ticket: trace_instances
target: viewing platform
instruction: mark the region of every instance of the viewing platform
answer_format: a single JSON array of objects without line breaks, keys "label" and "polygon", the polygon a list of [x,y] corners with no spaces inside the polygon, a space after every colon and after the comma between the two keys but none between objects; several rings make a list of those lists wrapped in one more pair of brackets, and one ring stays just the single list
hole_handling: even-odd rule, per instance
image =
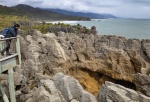
[{"label": "viewing platform", "polygon": [[9,91],[10,99],[6,96],[5,91],[5,90],[0,82],[0,87],[1,93],[3,97],[4,102],[16,102],[15,91],[14,83],[13,74],[13,68],[17,66],[21,66],[21,60],[20,45],[19,37],[11,37],[13,38],[9,38],[3,39],[5,38],[0,39],[0,52],[6,45],[6,41],[9,41],[7,40],[11,41],[10,48],[10,55],[6,55],[6,53],[3,54],[5,55],[1,55],[0,53],[0,74],[7,71],[8,73],[8,77]]}]

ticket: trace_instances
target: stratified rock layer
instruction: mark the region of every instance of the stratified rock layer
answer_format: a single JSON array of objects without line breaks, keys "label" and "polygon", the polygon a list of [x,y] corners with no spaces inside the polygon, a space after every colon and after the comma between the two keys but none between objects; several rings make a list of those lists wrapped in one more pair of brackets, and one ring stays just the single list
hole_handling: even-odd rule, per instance
[{"label": "stratified rock layer", "polygon": [[[30,73],[33,77],[35,73],[40,73],[44,75],[48,75],[50,76],[56,74],[54,73],[62,72],[75,77],[81,84],[87,90],[92,94],[96,95],[100,86],[105,82],[103,81],[111,80],[114,82],[117,80],[122,80],[128,82],[133,82],[132,74],[138,73],[142,73],[148,75],[149,66],[150,62],[149,54],[150,50],[150,40],[127,39],[123,37],[113,36],[100,36],[91,34],[87,35],[88,34],[82,34],[78,35],[71,33],[66,33],[60,32],[57,36],[52,33],[42,34],[39,32],[35,32],[32,37],[31,35],[26,36],[26,40],[22,38],[21,40],[22,50],[22,55],[24,60],[23,67],[25,70],[26,75],[30,80]],[[90,84],[94,82],[96,86],[95,89],[89,89],[94,87]],[[96,73],[97,77],[89,73]],[[82,75],[80,75],[76,72],[82,72]],[[88,76],[87,79],[84,75]],[[84,78],[85,81],[83,81],[83,76]]]},{"label": "stratified rock layer", "polygon": [[129,89],[119,85],[109,82],[106,81],[105,83],[101,88],[99,92],[98,98],[98,102],[150,102],[150,97],[147,97],[141,94],[136,92],[136,91]]},{"label": "stratified rock layer", "polygon": [[145,75],[138,73],[133,75],[133,80],[136,86],[137,86],[137,90],[142,92],[148,96],[150,97],[150,76]]},{"label": "stratified rock layer", "polygon": [[26,102],[97,102],[96,97],[91,94],[85,91],[76,79],[72,78],[74,77],[67,76],[61,73],[57,74],[50,80],[51,79],[44,79],[40,80],[40,86],[37,88],[33,88],[33,90],[27,95],[25,95],[25,97],[29,96]]}]

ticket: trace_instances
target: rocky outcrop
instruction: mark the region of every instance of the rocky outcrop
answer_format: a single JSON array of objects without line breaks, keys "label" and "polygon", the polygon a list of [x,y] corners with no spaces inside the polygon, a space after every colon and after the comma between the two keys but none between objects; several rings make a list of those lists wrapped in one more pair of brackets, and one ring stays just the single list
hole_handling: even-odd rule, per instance
[{"label": "rocky outcrop", "polygon": [[50,79],[48,78],[43,79],[43,78],[37,83],[39,83],[38,87],[34,87],[28,94],[24,95],[24,98],[23,98],[25,102],[97,102],[96,97],[91,94],[85,91],[76,79],[72,78],[74,77],[67,76],[61,73],[59,73]]},{"label": "rocky outcrop", "polygon": [[[42,34],[39,32],[34,32],[33,36],[29,35],[21,39],[21,45],[23,46],[21,49],[23,59],[23,63],[22,67],[25,71],[24,70],[25,75],[28,79],[26,80],[32,80],[36,73],[41,73],[42,75],[46,75],[51,76],[58,72],[62,72],[66,74],[70,75],[78,79],[81,84],[86,90],[90,90],[91,93],[95,95],[98,91],[99,88],[105,81],[110,80],[114,82],[121,80],[132,83],[133,81],[132,74],[138,73],[142,73],[148,76],[149,62],[150,64],[149,53],[150,42],[149,40],[127,39],[123,37],[115,36],[101,36],[90,34],[83,34],[77,35],[73,33],[67,33],[59,32],[57,36],[53,33]],[[96,89],[91,89],[90,83],[94,82],[97,83]],[[85,81],[92,79],[91,82],[83,81],[83,77]],[[77,74],[82,70],[82,75]],[[89,74],[91,73],[97,73],[95,77],[93,76],[96,74]],[[85,74],[89,77],[84,77]],[[93,90],[98,90],[94,92]]]},{"label": "rocky outcrop", "polygon": [[[125,94],[130,90],[115,84],[119,84],[124,86],[135,90],[138,89],[139,91],[147,96],[141,94],[139,95],[131,89],[129,93],[133,94],[140,101],[143,97],[143,100],[147,100],[149,96],[149,82],[147,83],[149,76],[150,53],[150,40],[127,39],[123,37],[115,36],[104,35],[104,36],[89,34],[79,34],[59,32],[57,36],[53,33],[42,34],[39,32],[34,32],[34,35],[27,35],[25,38],[21,37],[21,44],[22,64],[21,69],[15,70],[16,76],[14,77],[20,77],[15,82],[18,101],[29,102],[49,102],[50,100],[53,102],[57,101],[58,102],[96,102],[95,96],[99,95],[98,96],[98,100],[103,100],[103,97],[110,94],[106,92],[107,86],[111,90],[110,86],[114,87],[116,90],[117,86],[122,93],[117,93],[115,89],[113,92],[114,96],[110,96],[109,98],[115,97],[113,98],[118,101],[117,96],[125,102],[129,99],[134,101],[136,99]],[[114,83],[106,82],[104,81],[110,81]],[[60,72],[64,74],[56,74]],[[136,75],[136,73],[142,73],[141,74]],[[121,98],[120,94],[124,94]],[[106,101],[113,100],[111,98]],[[3,77],[5,80],[5,74]],[[143,79],[143,75],[146,76]],[[129,98],[126,100],[125,97]],[[98,91],[100,87],[100,92]],[[135,76],[131,75],[135,74]]]},{"label": "rocky outcrop", "polygon": [[33,89],[29,96],[30,96],[28,100],[25,101],[28,102],[51,102],[49,101],[54,102],[66,102],[62,95],[58,89],[56,89],[54,82],[51,80],[45,79],[47,80],[41,80],[41,83],[39,84],[43,84],[41,86],[37,88],[33,88]]},{"label": "rocky outcrop", "polygon": [[101,88],[98,95],[98,102],[150,102],[150,97],[147,97],[143,95],[142,94],[130,89],[124,87],[120,85],[119,85],[109,82],[106,81],[105,83]]},{"label": "rocky outcrop", "polygon": [[150,97],[150,76],[145,75],[138,73],[139,74],[134,74],[133,77],[133,81],[135,84],[137,88],[137,90],[143,92],[145,94]]},{"label": "rocky outcrop", "polygon": [[64,74],[58,74],[56,75],[51,79],[54,81],[54,82],[56,86],[56,88],[60,90],[60,91],[63,95],[66,101],[69,102],[72,100],[76,100],[80,102],[97,102],[95,97],[91,94],[90,94],[84,90],[77,80],[74,79],[74,78],[67,76],[62,75]]}]

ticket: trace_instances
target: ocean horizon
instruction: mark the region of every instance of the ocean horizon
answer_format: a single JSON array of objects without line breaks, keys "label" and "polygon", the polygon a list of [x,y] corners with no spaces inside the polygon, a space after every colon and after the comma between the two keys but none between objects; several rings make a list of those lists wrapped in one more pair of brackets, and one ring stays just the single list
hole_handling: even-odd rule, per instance
[{"label": "ocean horizon", "polygon": [[58,22],[66,24],[74,25],[79,24],[86,27],[90,29],[93,26],[95,26],[97,31],[97,34],[102,35],[114,35],[121,36],[125,37],[129,39],[133,38],[136,39],[150,39],[150,19],[93,19],[90,21],[51,21],[46,23],[58,23]]}]

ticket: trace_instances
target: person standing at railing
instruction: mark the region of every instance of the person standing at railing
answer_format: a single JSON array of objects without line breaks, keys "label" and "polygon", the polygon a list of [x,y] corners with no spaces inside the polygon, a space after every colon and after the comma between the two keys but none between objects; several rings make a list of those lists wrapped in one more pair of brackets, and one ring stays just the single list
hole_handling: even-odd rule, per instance
[{"label": "person standing at railing", "polygon": [[[6,33],[4,38],[9,38],[18,36],[17,35],[18,28],[21,26],[18,24],[16,24],[10,28],[9,29],[7,33],[7,35]],[[1,54],[3,57],[6,50],[6,55],[9,56],[7,55],[11,55],[9,51],[11,42],[11,39],[7,40],[6,41],[6,45],[2,51],[1,49]]]}]

